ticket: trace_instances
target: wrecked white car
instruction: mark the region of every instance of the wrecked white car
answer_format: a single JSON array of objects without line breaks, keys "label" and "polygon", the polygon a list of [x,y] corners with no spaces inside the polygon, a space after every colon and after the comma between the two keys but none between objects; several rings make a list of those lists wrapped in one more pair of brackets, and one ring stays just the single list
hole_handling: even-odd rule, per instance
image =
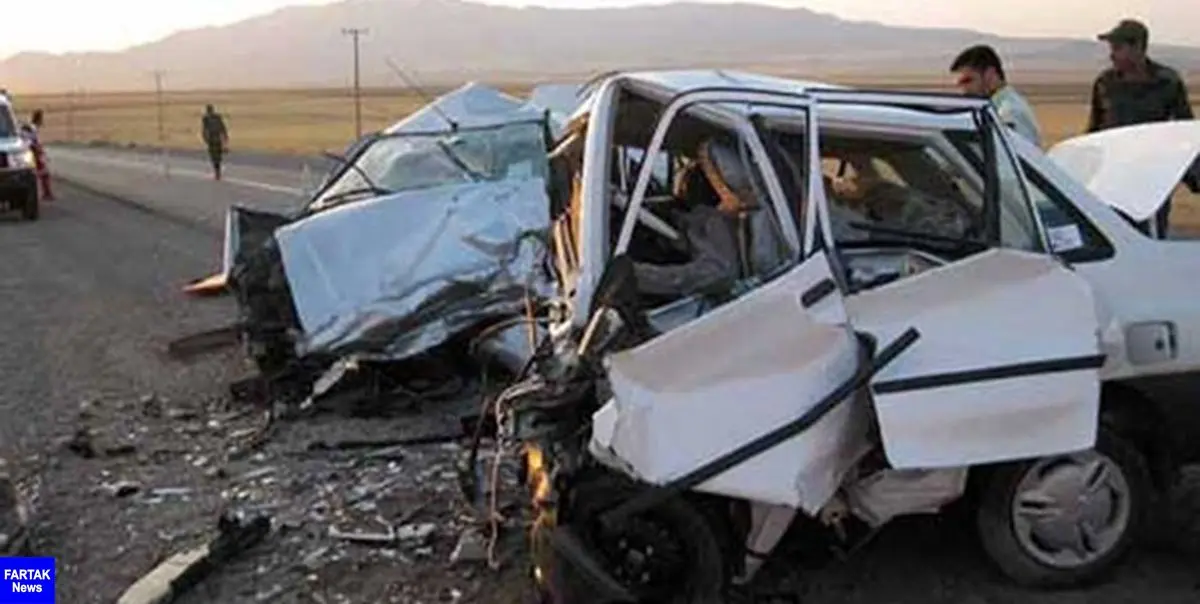
[{"label": "wrecked white car", "polygon": [[[1192,401],[1200,365],[1200,310],[1192,290],[1200,274],[1200,243],[1149,239],[1110,207],[1116,204],[1135,221],[1148,217],[1200,153],[1200,122],[1176,122],[1084,137],[1048,155],[1003,129],[988,101],[936,94],[879,93],[737,73],[699,71],[612,75],[575,115],[555,152],[573,187],[552,214],[556,296],[550,304],[548,332],[523,377],[495,401],[501,437],[523,445],[525,468],[538,516],[533,533],[534,573],[547,602],[721,602],[750,583],[790,526],[820,527],[835,540],[853,542],[902,515],[933,513],[958,500],[972,503],[983,547],[1002,571],[1022,585],[1076,585],[1102,577],[1136,541],[1155,491],[1171,484],[1180,465],[1200,460],[1200,406]],[[626,157],[666,158],[627,171]]]},{"label": "wrecked white car", "polygon": [[[472,82],[445,95],[400,122],[351,146],[351,153],[296,215],[285,216],[234,205],[228,212],[222,272],[189,287],[192,292],[232,291],[242,313],[234,332],[246,343],[262,375],[235,388],[294,385],[275,390],[275,396],[307,398],[318,375],[330,371],[318,391],[338,383],[349,367],[383,367],[401,361],[419,361],[435,348],[471,338],[502,320],[525,312],[527,298],[547,296],[549,283],[544,266],[552,186],[547,167],[547,144],[561,125],[558,113]],[[407,368],[400,376],[374,373],[368,381],[376,396],[429,390],[415,387],[413,379],[436,388],[445,385],[435,374],[453,383],[464,371],[456,355],[442,356],[436,367]]]}]

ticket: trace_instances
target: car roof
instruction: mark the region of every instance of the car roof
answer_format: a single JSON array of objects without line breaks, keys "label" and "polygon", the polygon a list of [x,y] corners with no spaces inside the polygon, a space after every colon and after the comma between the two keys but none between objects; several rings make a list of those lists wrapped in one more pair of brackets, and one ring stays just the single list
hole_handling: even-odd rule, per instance
[{"label": "car roof", "polygon": [[[611,72],[592,79],[594,83],[620,77],[631,88],[649,92],[661,98],[669,98],[701,90],[718,88],[751,90],[772,93],[797,95],[819,91],[842,92],[882,92],[840,85],[818,80],[794,79],[736,70],[706,69],[680,70]],[[940,115],[908,108],[866,103],[835,104],[823,107],[821,114],[831,121],[849,121],[880,126],[897,125],[926,129],[957,128],[972,128],[971,118],[967,114],[951,115]],[[932,98],[942,97],[962,99],[959,94],[906,91],[881,91],[887,94],[907,95],[911,94]],[[750,107],[739,104],[721,104],[727,110],[741,113]],[[588,98],[577,109],[572,119],[590,111]],[[588,86],[588,97],[599,88]]]},{"label": "car roof", "polygon": [[735,70],[706,69],[702,70],[679,70],[631,72],[620,75],[632,82],[659,88],[674,95],[682,94],[702,89],[723,87],[750,88],[767,92],[791,94],[799,94],[813,90],[849,90],[845,86],[813,80],[799,80]]}]

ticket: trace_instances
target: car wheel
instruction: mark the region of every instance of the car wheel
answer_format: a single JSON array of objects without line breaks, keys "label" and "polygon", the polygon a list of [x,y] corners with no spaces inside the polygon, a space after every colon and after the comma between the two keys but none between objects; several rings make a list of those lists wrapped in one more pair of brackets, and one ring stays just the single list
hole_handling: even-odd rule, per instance
[{"label": "car wheel", "polygon": [[1006,465],[992,473],[985,484],[977,512],[977,524],[983,548],[1002,572],[1019,584],[1030,587],[1053,588],[1082,586],[1101,578],[1126,555],[1143,529],[1147,510],[1152,503],[1153,489],[1146,459],[1131,443],[1102,428],[1094,450]]},{"label": "car wheel", "polygon": [[39,193],[35,190],[26,194],[24,202],[22,206],[22,216],[25,220],[34,221],[38,220],[39,216]]},{"label": "car wheel", "polygon": [[[675,497],[650,510],[635,515],[608,531],[595,521],[600,512],[635,495],[644,488],[619,479],[602,478],[592,478],[576,487],[570,495],[571,504],[563,518],[579,538],[581,543],[616,581],[636,596],[638,602],[666,604],[716,604],[724,602],[723,595],[727,585],[727,567],[719,535],[722,530],[700,508],[682,497]],[[547,546],[549,559],[545,565],[542,601],[551,604],[599,604],[609,602],[598,594],[599,590],[566,560],[560,558]]]}]

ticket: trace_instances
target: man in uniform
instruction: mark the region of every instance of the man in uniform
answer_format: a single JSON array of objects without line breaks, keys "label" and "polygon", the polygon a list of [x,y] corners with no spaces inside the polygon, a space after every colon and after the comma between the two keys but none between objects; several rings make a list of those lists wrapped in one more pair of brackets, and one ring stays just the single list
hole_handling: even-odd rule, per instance
[{"label": "man in uniform", "polygon": [[228,136],[226,126],[221,115],[215,111],[212,104],[206,106],[206,111],[202,118],[202,134],[213,167],[214,179],[221,180],[221,163],[228,141]]},{"label": "man in uniform", "polygon": [[[1183,78],[1178,72],[1149,58],[1147,54],[1149,35],[1147,27],[1136,19],[1121,20],[1112,30],[1099,35],[1098,39],[1109,43],[1112,66],[1101,73],[1093,84],[1087,132],[1093,132],[1110,128],[1177,119],[1194,119]],[[1160,236],[1166,236],[1171,200],[1168,198],[1155,217]],[[1195,192],[1200,192],[1197,169],[1195,165],[1185,183]]]},{"label": "man in uniform", "polygon": [[952,62],[950,69],[957,77],[956,85],[964,95],[991,99],[1001,119],[1011,128],[1036,145],[1041,146],[1041,131],[1034,113],[1028,101],[1007,82],[1005,71],[999,56],[990,45],[976,45],[963,50]]}]

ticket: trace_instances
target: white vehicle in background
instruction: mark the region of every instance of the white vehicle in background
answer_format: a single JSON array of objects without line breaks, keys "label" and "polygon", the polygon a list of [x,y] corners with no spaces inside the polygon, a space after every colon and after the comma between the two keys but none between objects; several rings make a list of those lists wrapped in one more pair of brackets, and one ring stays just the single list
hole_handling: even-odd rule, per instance
[{"label": "white vehicle in background", "polygon": [[[533,532],[535,576],[549,602],[724,602],[730,590],[748,584],[789,527],[801,518],[834,534],[868,534],[900,515],[937,512],[959,499],[972,505],[984,549],[1008,577],[1031,586],[1080,585],[1104,576],[1138,537],[1155,493],[1172,483],[1181,465],[1200,460],[1200,405],[1194,400],[1200,371],[1200,243],[1147,238],[1111,207],[1138,221],[1151,216],[1200,151],[1200,122],[1177,122],[1117,130],[1071,140],[1046,154],[1003,129],[987,101],[946,95],[872,92],[731,72],[688,71],[618,74],[605,79],[573,117],[550,160],[554,178],[573,184],[552,217],[557,297],[550,303],[548,329],[526,376],[496,402],[503,437],[524,443],[527,473],[539,517]],[[732,263],[700,262],[706,242],[690,240],[683,225],[703,205],[720,207],[738,243]],[[690,272],[698,278],[669,295],[638,280],[648,264]]]},{"label": "white vehicle in background", "polygon": [[36,160],[29,142],[23,138],[9,98],[0,92],[0,210],[19,211],[25,220],[37,220],[39,216],[40,195],[36,174]]}]

